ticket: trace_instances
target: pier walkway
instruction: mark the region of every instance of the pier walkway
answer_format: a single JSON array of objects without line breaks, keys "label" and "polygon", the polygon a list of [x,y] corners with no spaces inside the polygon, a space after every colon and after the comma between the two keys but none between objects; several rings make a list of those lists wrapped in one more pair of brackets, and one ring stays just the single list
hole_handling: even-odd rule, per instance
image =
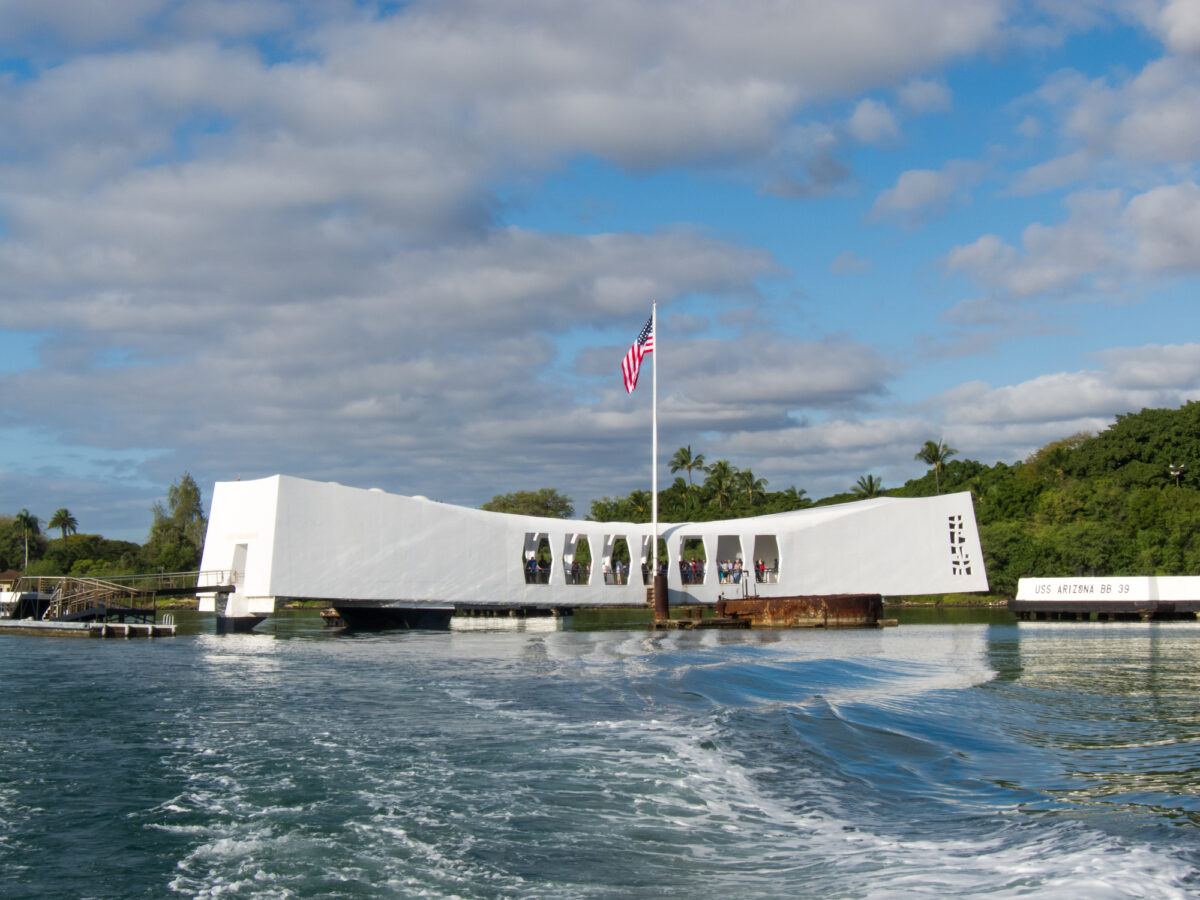
[{"label": "pier walkway", "polygon": [[0,627],[9,632],[22,628],[65,634],[73,629],[53,626],[98,626],[100,636],[109,636],[109,631],[126,636],[145,633],[149,635],[174,633],[173,621],[168,630],[158,623],[157,601],[160,597],[193,596],[200,592],[231,593],[236,590],[236,574],[227,570],[110,576],[101,578],[66,576],[30,576],[19,579],[7,595],[6,609],[0,616]]}]

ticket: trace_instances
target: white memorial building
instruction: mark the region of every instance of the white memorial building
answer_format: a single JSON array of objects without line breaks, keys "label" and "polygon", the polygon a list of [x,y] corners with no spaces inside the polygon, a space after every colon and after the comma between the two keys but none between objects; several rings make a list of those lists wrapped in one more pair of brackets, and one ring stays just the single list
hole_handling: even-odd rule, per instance
[{"label": "white memorial building", "polygon": [[[281,601],[319,598],[349,620],[411,623],[419,614],[444,618],[465,610],[568,611],[582,607],[641,606],[647,602],[652,536],[651,524],[557,519],[495,513],[385,492],[278,475],[253,481],[220,482],[215,485],[202,564],[204,572],[225,571],[235,588],[225,603],[225,616],[254,618],[270,615]],[[665,543],[669,603],[715,603],[718,598],[874,593],[890,596],[987,590],[987,582],[970,493],[957,493],[925,498],[879,498],[763,516],[702,523],[658,524]],[[707,562],[699,572],[680,564],[685,546]],[[719,564],[740,562],[740,572],[722,577]],[[577,551],[586,543],[590,566],[578,566]],[[628,573],[618,562],[627,549]],[[211,593],[202,608],[215,608]]]}]

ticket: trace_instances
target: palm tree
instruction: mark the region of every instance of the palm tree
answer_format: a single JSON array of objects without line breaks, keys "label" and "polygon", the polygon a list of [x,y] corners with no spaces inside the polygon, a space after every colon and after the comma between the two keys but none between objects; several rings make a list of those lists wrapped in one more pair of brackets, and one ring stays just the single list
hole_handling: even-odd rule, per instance
[{"label": "palm tree", "polygon": [[652,495],[648,490],[633,490],[627,499],[628,508],[630,516],[629,520],[633,522],[647,522],[651,518],[652,504]]},{"label": "palm tree", "polygon": [[958,452],[955,448],[951,447],[942,440],[937,441],[927,440],[915,455],[915,459],[924,462],[934,469],[936,490],[940,495],[940,475],[947,460]]},{"label": "palm tree", "polygon": [[703,454],[693,454],[690,445],[678,449],[672,457],[669,464],[670,472],[686,471],[689,485],[693,485],[692,471],[705,471],[705,458]]},{"label": "palm tree", "polygon": [[724,510],[728,507],[733,498],[736,487],[735,480],[737,476],[737,469],[727,460],[722,459],[717,461],[706,469],[708,476],[705,482],[705,486],[710,492],[719,509]]},{"label": "palm tree", "polygon": [[812,505],[812,501],[806,496],[807,492],[803,487],[799,489],[794,486],[790,486],[779,494],[787,509],[792,510],[801,508]]},{"label": "palm tree", "polygon": [[867,474],[858,478],[852,489],[854,496],[861,499],[865,499],[877,497],[881,495],[883,488],[882,479],[873,474]]},{"label": "palm tree", "polygon": [[767,480],[762,478],[756,478],[750,468],[737,473],[736,479],[739,490],[744,491],[751,506],[764,499]]},{"label": "palm tree", "polygon": [[77,533],[77,528],[78,524],[77,520],[70,512],[67,508],[58,508],[47,523],[47,528],[56,528],[60,529],[62,537],[64,540],[68,533],[73,534]]},{"label": "palm tree", "polygon": [[29,542],[29,538],[31,534],[35,535],[39,533],[39,519],[35,516],[26,508],[22,508],[14,518],[14,523],[22,530],[24,541],[24,568],[27,569],[29,562],[28,556]]}]

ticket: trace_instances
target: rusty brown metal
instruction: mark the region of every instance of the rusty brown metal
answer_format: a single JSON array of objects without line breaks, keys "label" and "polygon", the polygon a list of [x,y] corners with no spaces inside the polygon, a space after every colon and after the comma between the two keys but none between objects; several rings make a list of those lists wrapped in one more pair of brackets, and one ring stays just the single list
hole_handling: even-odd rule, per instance
[{"label": "rusty brown metal", "polygon": [[669,619],[669,607],[667,578],[665,574],[656,574],[653,579],[654,609],[655,621],[665,621]]},{"label": "rusty brown metal", "polygon": [[777,627],[792,628],[815,627],[876,627],[882,620],[883,603],[881,594],[834,594],[742,599],[719,599],[716,605],[716,615],[721,618],[748,619],[753,627]]}]

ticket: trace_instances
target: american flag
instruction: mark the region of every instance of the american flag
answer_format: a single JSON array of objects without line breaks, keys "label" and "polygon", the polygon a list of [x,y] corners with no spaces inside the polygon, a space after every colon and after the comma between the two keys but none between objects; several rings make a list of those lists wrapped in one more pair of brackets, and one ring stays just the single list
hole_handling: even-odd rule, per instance
[{"label": "american flag", "polygon": [[632,393],[636,387],[641,364],[644,355],[654,351],[653,314],[647,321],[633,344],[623,359],[621,366],[623,380],[627,393]]}]

